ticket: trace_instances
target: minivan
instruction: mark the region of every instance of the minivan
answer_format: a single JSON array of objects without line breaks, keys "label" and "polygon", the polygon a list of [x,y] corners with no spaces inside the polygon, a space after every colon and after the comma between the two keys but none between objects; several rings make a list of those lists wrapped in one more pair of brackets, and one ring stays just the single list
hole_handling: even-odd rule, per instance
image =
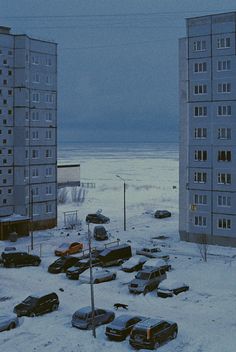
[{"label": "minivan", "polygon": [[105,267],[108,266],[117,265],[121,265],[125,260],[129,259],[132,255],[131,246],[127,244],[121,244],[123,245],[118,245],[107,248],[102,251],[98,256],[101,266]]},{"label": "minivan", "polygon": [[136,274],[134,279],[128,285],[130,294],[131,293],[141,293],[145,294],[157,288],[160,282],[167,278],[166,272],[165,269],[155,268],[151,267],[147,267]]},{"label": "minivan", "polygon": [[23,302],[19,304],[14,307],[14,312],[18,317],[23,316],[27,316],[32,317],[56,310],[58,309],[59,303],[59,299],[56,293],[52,292],[52,293],[29,295]]}]

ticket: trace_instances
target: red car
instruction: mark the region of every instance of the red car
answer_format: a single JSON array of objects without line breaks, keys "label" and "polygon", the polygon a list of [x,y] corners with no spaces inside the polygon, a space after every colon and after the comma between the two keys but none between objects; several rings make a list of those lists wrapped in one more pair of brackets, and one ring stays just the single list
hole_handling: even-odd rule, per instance
[{"label": "red car", "polygon": [[55,251],[55,255],[58,256],[63,256],[71,254],[73,254],[81,252],[83,248],[83,244],[79,242],[75,242],[71,243],[62,243]]}]

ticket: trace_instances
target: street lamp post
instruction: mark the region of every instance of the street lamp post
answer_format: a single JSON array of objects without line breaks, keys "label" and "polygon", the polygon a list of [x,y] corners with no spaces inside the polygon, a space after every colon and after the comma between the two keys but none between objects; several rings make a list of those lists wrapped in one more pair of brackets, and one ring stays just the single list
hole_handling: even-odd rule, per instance
[{"label": "street lamp post", "polygon": [[91,235],[89,226],[90,222],[88,222],[88,236],[89,254],[89,260],[90,278],[90,283],[91,299],[92,317],[92,327],[93,337],[96,338],[96,333],[94,321],[95,312],[94,297],[93,279],[92,266],[92,261],[91,244]]},{"label": "street lamp post", "polygon": [[117,175],[115,176],[123,181],[124,193],[124,231],[126,231],[126,185],[125,178],[124,180],[121,176]]}]

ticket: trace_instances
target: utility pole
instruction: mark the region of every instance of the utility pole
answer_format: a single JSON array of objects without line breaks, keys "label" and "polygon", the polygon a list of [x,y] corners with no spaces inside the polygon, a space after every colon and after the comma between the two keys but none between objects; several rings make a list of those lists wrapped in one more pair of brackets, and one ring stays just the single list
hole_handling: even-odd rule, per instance
[{"label": "utility pole", "polygon": [[92,266],[92,261],[91,244],[91,235],[89,225],[90,224],[88,221],[88,236],[89,254],[89,258],[90,278],[90,283],[91,299],[92,317],[92,327],[93,337],[96,338],[96,333],[94,321],[95,312],[94,297],[93,279]]},{"label": "utility pole", "polygon": [[34,248],[34,244],[33,231],[33,189],[30,190],[30,196],[29,194],[30,200],[30,226],[31,242],[31,250],[35,249]]},{"label": "utility pole", "polygon": [[125,178],[124,180],[121,176],[117,175],[115,176],[123,181],[124,195],[123,205],[124,215],[124,231],[126,231],[126,185]]}]

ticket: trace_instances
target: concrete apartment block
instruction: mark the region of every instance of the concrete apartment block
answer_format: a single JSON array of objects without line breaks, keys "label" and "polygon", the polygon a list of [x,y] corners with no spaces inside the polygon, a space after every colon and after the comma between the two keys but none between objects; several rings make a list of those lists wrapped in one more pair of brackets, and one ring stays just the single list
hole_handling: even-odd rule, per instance
[{"label": "concrete apartment block", "polygon": [[57,135],[56,131],[57,125],[57,44],[31,38],[26,35],[12,35],[10,28],[0,26],[0,239],[6,239],[11,232],[16,231],[19,235],[28,234],[31,222],[34,229],[40,229],[54,227],[57,221]]},{"label": "concrete apartment block", "polygon": [[187,19],[187,37],[179,40],[179,70],[180,76],[179,80],[180,98],[180,189],[179,206],[180,210],[179,227],[180,236],[181,240],[196,242],[204,240],[211,244],[216,244],[228,246],[236,246],[236,12],[220,14]]}]

